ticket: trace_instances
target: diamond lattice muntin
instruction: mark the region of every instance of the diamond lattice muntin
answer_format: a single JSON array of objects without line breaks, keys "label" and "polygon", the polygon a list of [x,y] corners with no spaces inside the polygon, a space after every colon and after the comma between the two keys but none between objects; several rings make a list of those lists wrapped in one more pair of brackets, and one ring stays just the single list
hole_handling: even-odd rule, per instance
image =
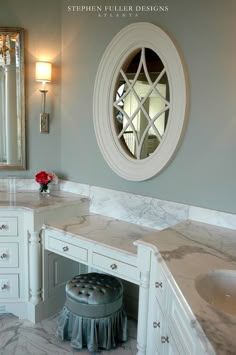
[{"label": "diamond lattice muntin", "polygon": [[115,127],[118,139],[125,152],[131,157],[138,160],[147,158],[156,151],[163,139],[167,128],[170,103],[170,96],[168,80],[165,66],[157,54],[152,50],[148,48],[139,48],[124,62],[120,70],[116,86],[113,105],[114,109]]}]

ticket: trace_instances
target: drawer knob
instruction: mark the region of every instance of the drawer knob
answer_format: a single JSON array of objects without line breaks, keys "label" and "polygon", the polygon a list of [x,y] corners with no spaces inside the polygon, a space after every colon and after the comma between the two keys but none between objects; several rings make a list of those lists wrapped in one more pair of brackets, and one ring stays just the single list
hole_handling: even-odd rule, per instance
[{"label": "drawer knob", "polygon": [[153,328],[155,328],[159,327],[160,329],[160,322],[153,322]]},{"label": "drawer knob", "polygon": [[6,259],[7,257],[7,255],[8,254],[4,253],[0,256],[1,259]]},{"label": "drawer knob", "polygon": [[162,288],[163,287],[163,283],[161,282],[155,282],[155,287],[158,288]]},{"label": "drawer knob", "polygon": [[2,290],[8,289],[8,285],[7,284],[3,284],[1,287]]},{"label": "drawer knob", "polygon": [[161,336],[161,343],[165,344],[163,343],[169,343],[169,337],[167,336]]},{"label": "drawer knob", "polygon": [[116,264],[112,264],[111,263],[110,268],[113,270],[117,269],[117,265]]},{"label": "drawer knob", "polygon": [[64,250],[62,251],[68,251],[69,249],[69,247],[68,246],[64,246],[62,249]]},{"label": "drawer knob", "polygon": [[0,226],[0,230],[4,230],[7,229],[8,226],[3,224]]}]

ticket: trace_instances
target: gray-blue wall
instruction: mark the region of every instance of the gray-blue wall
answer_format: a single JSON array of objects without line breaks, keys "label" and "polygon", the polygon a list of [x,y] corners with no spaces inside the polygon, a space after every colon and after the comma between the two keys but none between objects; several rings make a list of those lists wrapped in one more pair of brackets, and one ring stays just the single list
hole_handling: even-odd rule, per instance
[{"label": "gray-blue wall", "polygon": [[[140,14],[138,18],[98,18],[96,13],[67,12],[68,1],[63,1],[62,14],[62,78],[61,171],[65,177],[71,180],[94,185],[156,197],[162,199],[236,213],[236,171],[235,164],[236,142],[236,89],[236,44],[234,36],[236,32],[236,2],[232,0],[202,0],[198,1],[180,0],[165,0],[170,11],[163,13],[148,12]],[[135,21],[148,21],[161,27],[168,32],[182,52],[186,63],[190,85],[190,110],[188,127],[182,144],[175,158],[165,171],[159,175],[145,182],[129,182],[115,175],[103,159],[97,145],[93,128],[92,101],[94,80],[99,62],[106,47],[116,33],[126,25]],[[105,3],[116,5],[124,4],[124,1],[110,0]],[[143,1],[144,4],[155,4],[155,1]],[[89,1],[100,6],[101,1]],[[131,1],[132,4],[140,4],[140,1]]]},{"label": "gray-blue wall", "polygon": [[[67,6],[73,3],[68,0],[11,0],[5,1],[1,0],[0,26],[20,26],[26,28],[26,86],[27,150],[28,170],[17,174],[30,177],[41,168],[57,172],[61,177],[83,183],[115,189],[228,212],[236,213],[236,169],[235,164],[236,142],[235,136],[236,128],[236,43],[235,39],[236,27],[236,0],[165,0],[164,4],[168,5],[169,11],[164,13],[147,12],[140,14],[138,18],[98,18],[96,13],[67,12]],[[93,127],[92,106],[93,87],[98,64],[106,47],[116,33],[128,24],[137,21],[146,21],[158,25],[168,32],[182,52],[186,63],[190,85],[190,110],[188,127],[182,144],[175,158],[165,171],[159,175],[145,182],[129,182],[115,175],[105,162],[97,146]],[[53,62],[54,72],[54,81],[49,86],[48,103],[51,114],[51,131],[49,135],[40,135],[39,130],[40,95],[38,91],[39,86],[34,80],[34,62],[45,55]],[[93,0],[85,1],[75,0],[73,4],[101,5],[105,4],[116,5],[140,5],[141,1],[131,1],[111,0],[103,1]],[[145,0],[142,5],[156,5],[156,1]],[[0,172],[1,177],[8,172]]]},{"label": "gray-blue wall", "polygon": [[[0,0],[0,27],[9,26],[25,28],[25,85],[26,107],[26,141],[27,163],[27,171],[19,172],[15,174],[24,177],[33,177],[35,173],[42,169],[59,171],[60,157],[60,93],[61,81],[60,77],[61,67],[61,16],[60,1],[54,0]],[[35,81],[35,61],[46,60],[53,62],[53,71],[52,76],[53,84],[48,84],[47,104],[46,109],[51,115],[51,130],[50,135],[40,134],[39,129],[39,115],[41,111],[41,95],[39,91],[41,84]],[[14,173],[0,170],[0,177]]]}]

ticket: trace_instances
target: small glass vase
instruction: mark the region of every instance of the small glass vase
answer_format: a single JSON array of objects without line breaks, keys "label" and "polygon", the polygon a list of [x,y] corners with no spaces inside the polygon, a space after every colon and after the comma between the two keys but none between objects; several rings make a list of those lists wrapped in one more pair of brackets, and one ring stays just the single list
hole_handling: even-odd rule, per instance
[{"label": "small glass vase", "polygon": [[39,189],[40,193],[45,194],[49,194],[50,192],[48,184],[40,184],[40,188]]}]

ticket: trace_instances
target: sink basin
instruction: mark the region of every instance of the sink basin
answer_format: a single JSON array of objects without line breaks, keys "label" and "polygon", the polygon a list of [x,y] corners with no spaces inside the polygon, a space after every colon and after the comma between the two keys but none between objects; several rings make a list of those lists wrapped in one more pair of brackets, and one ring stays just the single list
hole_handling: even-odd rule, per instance
[{"label": "sink basin", "polygon": [[217,309],[225,312],[232,315],[236,315],[236,270],[215,270],[203,275],[199,275],[195,281],[195,285],[196,289],[201,297],[210,304]]}]

